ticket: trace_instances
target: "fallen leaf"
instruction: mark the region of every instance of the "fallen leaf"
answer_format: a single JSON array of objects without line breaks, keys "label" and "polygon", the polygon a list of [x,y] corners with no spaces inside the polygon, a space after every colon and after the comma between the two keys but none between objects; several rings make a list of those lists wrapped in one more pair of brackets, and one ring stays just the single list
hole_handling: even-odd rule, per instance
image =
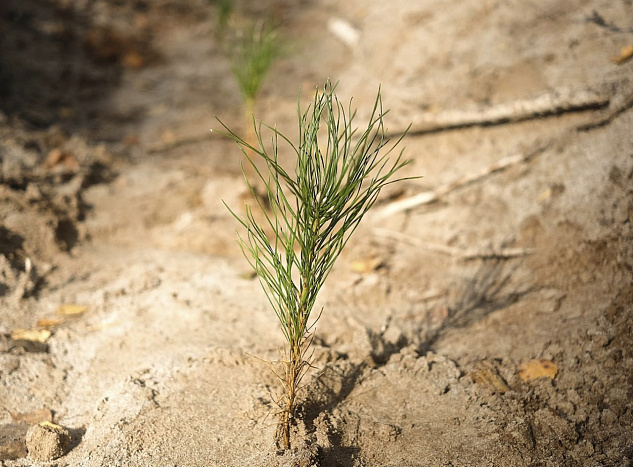
[{"label": "fallen leaf", "polygon": [[500,376],[498,372],[494,367],[481,363],[470,375],[474,382],[495,392],[502,394],[510,390],[510,388],[504,379]]},{"label": "fallen leaf", "polygon": [[52,149],[48,154],[43,166],[46,169],[51,169],[58,166],[63,166],[71,171],[75,171],[79,170],[79,165],[73,155],[69,152],[58,149]]},{"label": "fallen leaf", "polygon": [[551,188],[547,188],[546,190],[541,193],[538,197],[538,201],[541,202],[543,202],[550,198],[552,195],[552,190]]},{"label": "fallen leaf", "polygon": [[89,331],[97,331],[111,327],[116,325],[120,323],[116,320],[110,319],[111,320],[103,321],[94,325],[87,326],[86,329]]},{"label": "fallen leaf", "polygon": [[611,61],[619,65],[623,64],[627,61],[632,57],[633,57],[633,45],[628,45],[621,48],[620,55],[616,57],[611,57]]},{"label": "fallen leaf", "polygon": [[38,424],[43,427],[47,427],[56,430],[63,430],[63,427],[50,421],[43,421]]},{"label": "fallen leaf", "polygon": [[13,420],[17,422],[24,422],[32,425],[37,424],[43,422],[52,422],[53,417],[52,412],[48,409],[42,409],[26,413],[10,413]]},{"label": "fallen leaf", "polygon": [[42,343],[45,343],[51,335],[51,331],[45,329],[35,330],[15,329],[11,334],[11,339],[16,341],[19,340],[23,340]]},{"label": "fallen leaf", "polygon": [[82,315],[86,311],[87,311],[89,307],[84,305],[68,304],[61,305],[56,309],[56,314],[62,316],[78,316]]},{"label": "fallen leaf", "polygon": [[543,359],[535,359],[530,361],[520,364],[518,368],[519,371],[518,376],[524,381],[529,381],[541,377],[549,377],[550,379],[554,379],[558,371],[556,364],[549,360]]},{"label": "fallen leaf", "polygon": [[382,265],[382,260],[377,258],[369,258],[371,259],[359,260],[353,261],[351,267],[353,271],[358,273],[365,274],[373,272],[377,269]]},{"label": "fallen leaf", "polygon": [[37,321],[37,325],[38,327],[47,328],[51,328],[59,325],[65,322],[65,320],[60,318],[42,318]]}]

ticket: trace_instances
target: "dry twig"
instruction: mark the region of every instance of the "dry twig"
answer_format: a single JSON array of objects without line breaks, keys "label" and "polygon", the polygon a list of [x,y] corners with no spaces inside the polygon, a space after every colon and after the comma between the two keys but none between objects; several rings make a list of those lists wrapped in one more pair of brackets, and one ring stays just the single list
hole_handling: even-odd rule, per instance
[{"label": "dry twig", "polygon": [[[470,109],[466,109],[428,113],[420,113],[413,116],[409,135],[418,135],[477,126],[491,126],[512,123],[566,113],[602,109],[609,105],[609,97],[590,90],[577,91],[559,90],[542,93],[537,96],[489,106],[481,106]],[[404,130],[396,130],[393,134],[402,134]]]},{"label": "dry twig", "polygon": [[613,99],[607,113],[596,120],[576,127],[578,131],[587,131],[605,126],[627,110],[633,106],[633,92],[628,93],[621,98],[618,96]]},{"label": "dry twig", "polygon": [[400,212],[409,210],[418,206],[439,201],[443,197],[452,191],[480,180],[494,173],[505,169],[511,166],[530,159],[538,150],[526,156],[521,154],[508,156],[478,172],[472,174],[468,174],[459,178],[432,191],[423,192],[404,199],[395,201],[378,211],[375,217],[377,219],[384,219]]}]

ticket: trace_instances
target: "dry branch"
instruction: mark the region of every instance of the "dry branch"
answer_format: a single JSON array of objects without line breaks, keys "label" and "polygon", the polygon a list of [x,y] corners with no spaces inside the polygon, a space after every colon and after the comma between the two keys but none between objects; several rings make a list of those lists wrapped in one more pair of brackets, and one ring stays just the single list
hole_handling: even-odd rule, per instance
[{"label": "dry branch", "polygon": [[[490,126],[511,123],[571,112],[602,109],[609,105],[609,97],[590,90],[576,91],[560,90],[546,92],[533,97],[500,104],[476,107],[472,109],[467,109],[416,114],[412,118],[411,128],[408,133],[412,135],[418,135],[477,126]],[[395,135],[402,134],[405,130],[397,130],[391,133]]]},{"label": "dry branch", "polygon": [[609,109],[604,115],[592,122],[581,125],[577,127],[577,131],[588,131],[593,129],[602,127],[608,124],[621,114],[633,106],[633,91],[628,94],[624,95],[624,97],[616,96],[612,99]]},{"label": "dry branch", "polygon": [[532,157],[533,153],[526,155],[519,154],[505,157],[493,164],[478,172],[466,175],[459,178],[432,191],[423,192],[404,199],[395,201],[380,210],[377,210],[376,219],[384,219],[400,212],[409,210],[420,205],[428,204],[439,201],[442,197],[454,190],[480,180],[494,173],[505,169],[510,166],[520,163]]},{"label": "dry branch", "polygon": [[[522,120],[548,114],[602,108],[609,106],[609,110],[596,120],[575,127],[570,131],[587,131],[605,126],[633,106],[633,92],[620,96],[606,97],[590,92],[583,92],[574,94],[553,93],[545,94],[535,99],[531,99],[501,106],[492,107],[478,114],[470,112],[453,112],[452,123],[442,126],[439,117],[434,123],[436,129],[428,131],[416,131],[416,123],[413,124],[411,133],[421,133],[439,131],[476,125],[489,125]],[[481,171],[461,177],[432,191],[423,192],[404,199],[394,201],[375,213],[375,219],[382,219],[419,206],[436,202],[452,191],[483,179],[494,173],[505,169],[512,165],[531,160],[534,156],[542,152],[548,145],[544,144],[524,155],[517,154],[505,157]],[[460,121],[458,115],[463,117]]]}]

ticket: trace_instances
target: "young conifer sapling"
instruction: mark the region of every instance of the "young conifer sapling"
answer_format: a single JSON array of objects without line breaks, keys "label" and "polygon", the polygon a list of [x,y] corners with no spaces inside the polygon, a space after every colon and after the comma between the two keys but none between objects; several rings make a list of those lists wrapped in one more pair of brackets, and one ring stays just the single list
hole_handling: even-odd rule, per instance
[{"label": "young conifer sapling", "polygon": [[[272,64],[279,54],[279,47],[277,33],[274,28],[262,21],[258,21],[245,29],[236,31],[236,38],[228,48],[232,64],[232,71],[238,85],[243,102],[243,112],[245,125],[244,140],[247,144],[243,148],[258,145],[254,122],[253,124],[256,101],[265,78]],[[264,190],[257,175],[252,169],[250,163],[242,161],[242,166],[246,171],[247,176],[252,179],[255,195],[265,199]],[[245,154],[246,158],[257,155],[249,155]]]},{"label": "young conifer sapling", "polygon": [[[390,146],[383,120],[387,112],[383,111],[381,95],[379,90],[367,127],[361,133],[353,126],[356,113],[342,104],[335,95],[335,89],[328,80],[323,89],[315,92],[314,102],[303,111],[298,103],[299,139],[294,143],[274,127],[263,125],[271,134],[271,143],[267,147],[262,140],[262,123],[254,124],[258,143],[253,146],[220,122],[226,131],[225,135],[237,142],[265,189],[265,200],[255,195],[252,181],[245,177],[263,221],[257,221],[252,207],[246,204],[244,217],[228,208],[246,231],[238,235],[242,251],[257,275],[278,320],[287,345],[276,373],[282,385],[282,393],[277,402],[280,409],[275,441],[281,449],[291,449],[291,427],[297,404],[297,391],[306,372],[310,367],[309,350],[312,341],[315,319],[310,319],[317,296],[335,262],[363,217],[375,202],[382,188],[403,178],[394,179],[394,174],[412,161],[402,159],[402,150],[396,157],[389,157],[402,138]],[[279,141],[289,146],[296,155],[295,167],[292,171],[281,166],[278,156]],[[252,157],[262,158],[266,171],[259,170]]]},{"label": "young conifer sapling", "polygon": [[263,22],[259,21],[249,28],[240,32],[237,40],[231,49],[232,72],[236,79],[244,104],[244,116],[249,128],[252,120],[258,94],[270,67],[279,54],[279,48],[276,30]]}]

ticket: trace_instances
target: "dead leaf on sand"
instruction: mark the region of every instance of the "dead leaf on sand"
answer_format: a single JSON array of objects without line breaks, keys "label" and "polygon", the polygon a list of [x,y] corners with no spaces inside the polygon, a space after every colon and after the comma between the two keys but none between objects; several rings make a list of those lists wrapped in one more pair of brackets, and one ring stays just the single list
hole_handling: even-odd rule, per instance
[{"label": "dead leaf on sand", "polygon": [[64,323],[65,321],[64,319],[58,318],[42,318],[37,321],[37,326],[43,328],[48,328],[46,329],[52,328]]},{"label": "dead leaf on sand", "polygon": [[84,305],[69,304],[65,304],[59,306],[56,311],[56,315],[63,316],[73,317],[80,316],[87,311],[89,307]]},{"label": "dead leaf on sand", "polygon": [[366,274],[371,273],[378,269],[383,263],[382,259],[376,258],[366,259],[353,261],[351,267],[354,272],[362,274]]},{"label": "dead leaf on sand", "polygon": [[492,391],[502,394],[510,390],[510,388],[504,379],[499,374],[495,368],[482,362],[481,362],[470,375],[474,382],[477,384],[487,388]]},{"label": "dead leaf on sand", "polygon": [[15,341],[22,340],[34,342],[45,343],[52,334],[50,330],[44,329],[31,330],[19,329],[15,329],[11,334],[11,339]]},{"label": "dead leaf on sand", "polygon": [[538,197],[538,201],[541,202],[548,200],[552,195],[552,191],[551,188],[547,188],[546,190],[541,193]]},{"label": "dead leaf on sand", "polygon": [[62,426],[54,423],[50,421],[43,421],[39,423],[40,426],[45,427],[51,428],[55,430],[62,430],[63,428]]},{"label": "dead leaf on sand", "polygon": [[540,377],[547,377],[553,380],[557,374],[558,370],[557,366],[552,361],[545,359],[535,359],[530,361],[522,363],[518,368],[518,374],[521,379],[526,382]]},{"label": "dead leaf on sand", "polygon": [[621,48],[620,55],[616,57],[611,57],[611,61],[616,64],[621,65],[625,63],[627,61],[632,57],[633,57],[633,45],[628,45]]},{"label": "dead leaf on sand", "polygon": [[73,172],[79,171],[79,165],[77,161],[73,155],[69,152],[58,149],[52,149],[48,154],[43,166],[46,169],[52,169],[56,167],[62,167]]}]

